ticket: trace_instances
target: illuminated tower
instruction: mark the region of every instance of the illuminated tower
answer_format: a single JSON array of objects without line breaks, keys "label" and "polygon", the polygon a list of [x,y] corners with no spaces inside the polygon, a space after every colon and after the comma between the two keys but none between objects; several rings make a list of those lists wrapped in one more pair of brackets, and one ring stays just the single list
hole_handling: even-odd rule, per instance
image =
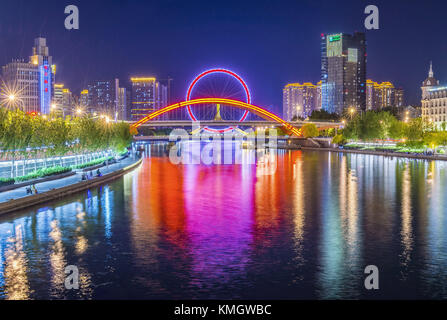
[{"label": "illuminated tower", "polygon": [[357,32],[352,35],[343,33],[327,35],[321,34],[321,45],[322,63],[321,70],[322,92],[322,108],[331,113],[341,114],[347,108],[353,107],[362,110],[366,110],[366,41],[365,34]]},{"label": "illuminated tower", "polygon": [[35,39],[34,44],[33,50],[33,54],[30,58],[30,63],[37,67],[39,76],[39,105],[40,109],[39,111],[43,114],[50,114],[51,104],[53,103],[54,85],[55,76],[56,68],[52,63],[52,58],[49,54],[49,49],[46,45],[46,39],[40,37]]},{"label": "illuminated tower", "polygon": [[[153,77],[148,77],[146,78],[131,78],[132,85],[131,112],[131,121],[137,121],[155,111],[167,106],[168,100],[168,87],[157,81],[157,79]],[[158,120],[166,120],[168,116],[167,114],[158,118]]]},{"label": "illuminated tower", "polygon": [[156,97],[155,99],[156,83],[157,83],[156,78],[131,78],[132,86],[132,95],[131,118],[132,121],[137,121],[149,114],[153,113],[156,109]]}]

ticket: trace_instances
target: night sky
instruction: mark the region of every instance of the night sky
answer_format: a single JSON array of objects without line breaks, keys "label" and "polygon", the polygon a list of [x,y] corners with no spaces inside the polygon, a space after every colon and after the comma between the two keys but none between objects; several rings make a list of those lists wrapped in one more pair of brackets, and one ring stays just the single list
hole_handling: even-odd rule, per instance
[{"label": "night sky", "polygon": [[[282,113],[282,87],[289,82],[318,82],[320,77],[320,33],[364,31],[364,8],[369,4],[378,5],[380,12],[380,30],[367,31],[368,49],[367,77],[377,81],[389,81],[404,88],[407,104],[420,104],[420,84],[427,76],[429,61],[433,59],[435,76],[442,83],[447,83],[447,44],[445,32],[447,28],[447,0],[404,1],[396,0],[380,1],[376,0],[328,1],[236,0],[216,1],[212,0],[188,1],[161,0],[157,1],[92,0],[87,1],[63,0],[1,0],[0,23],[0,64],[4,65],[14,58],[29,58],[34,38],[40,35],[47,38],[53,61],[58,66],[57,82],[66,84],[76,95],[91,80],[117,77],[127,82],[130,76],[156,76],[160,79],[174,77],[173,100],[183,100],[188,83],[201,71],[214,67],[224,67],[236,71],[246,80],[252,91],[254,103]],[[71,4],[78,5],[80,12],[80,31],[67,31],[64,27],[64,7]]]}]

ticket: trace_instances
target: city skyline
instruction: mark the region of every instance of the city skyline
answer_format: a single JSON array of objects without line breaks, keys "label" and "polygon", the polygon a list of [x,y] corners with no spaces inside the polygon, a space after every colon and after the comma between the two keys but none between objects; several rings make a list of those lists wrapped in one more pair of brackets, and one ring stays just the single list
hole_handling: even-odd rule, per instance
[{"label": "city skyline", "polygon": [[[28,42],[40,35],[47,38],[55,63],[58,67],[58,82],[62,82],[77,95],[92,80],[120,78],[129,88],[130,78],[135,75],[154,76],[161,79],[169,77],[174,78],[172,100],[181,100],[190,81],[198,71],[214,67],[227,67],[243,75],[251,87],[259,88],[254,93],[254,102],[268,106],[275,112],[281,114],[282,106],[282,89],[287,83],[311,81],[316,84],[320,77],[320,62],[319,42],[321,33],[328,33],[364,31],[364,5],[359,3],[343,6],[347,19],[341,19],[336,13],[341,11],[325,0],[316,3],[304,2],[299,8],[287,3],[275,4],[263,0],[256,7],[229,1],[226,5],[206,6],[201,1],[189,5],[173,2],[143,5],[135,2],[104,5],[102,10],[97,9],[104,3],[100,1],[90,6],[80,5],[80,31],[66,31],[63,26],[63,4],[52,1],[44,1],[48,10],[40,19],[32,18],[31,13],[39,14],[41,9],[19,3],[6,5],[11,11],[22,5],[19,15],[12,19],[0,13],[0,61],[3,66],[18,57],[26,58],[30,55]],[[445,53],[447,47],[436,38],[439,6],[444,4],[427,3],[426,8],[429,24],[407,25],[408,32],[399,36],[399,28],[404,27],[392,19],[390,15],[398,13],[409,20],[416,14],[415,9],[399,10],[404,2],[390,4],[378,2],[381,13],[381,30],[366,31],[368,46],[367,77],[379,82],[390,81],[405,89],[407,105],[420,105],[420,85],[425,77],[428,64],[432,60],[439,79],[443,84],[445,63],[441,58]],[[115,19],[126,18],[131,11],[135,16],[136,23],[128,20],[126,24],[114,23]],[[182,11],[192,19],[179,21]],[[200,13],[194,13],[194,9],[201,2],[203,8]],[[154,46],[144,40],[147,36],[159,45]],[[280,27],[275,25],[279,18],[287,19]],[[305,12],[314,13],[310,22],[305,16]],[[428,39],[421,35],[429,32],[434,35]],[[199,29],[206,22],[208,32]],[[144,13],[147,17],[141,21],[137,18]],[[94,22],[96,14],[101,24]],[[146,18],[148,27],[142,26]],[[185,26],[180,31],[179,23]],[[253,30],[253,26],[259,27],[258,31]],[[96,40],[101,46],[93,45]]]},{"label": "city skyline", "polygon": [[166,319],[258,317],[288,319],[304,301],[447,300],[447,207],[443,201],[447,190],[447,43],[444,39],[446,1],[377,0],[373,2],[353,0],[229,0],[225,1],[131,0],[62,1],[58,0],[4,0],[0,12],[0,302],[11,300],[41,301],[50,300],[144,301],[151,312]]}]

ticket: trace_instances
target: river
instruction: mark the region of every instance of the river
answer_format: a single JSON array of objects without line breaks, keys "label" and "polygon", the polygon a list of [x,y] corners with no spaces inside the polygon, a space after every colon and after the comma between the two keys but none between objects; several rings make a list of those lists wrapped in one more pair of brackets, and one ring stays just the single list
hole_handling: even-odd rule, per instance
[{"label": "river", "polygon": [[[259,165],[185,165],[172,163],[167,156],[163,145],[148,146],[142,167],[110,184],[34,208],[0,218],[0,299],[404,299],[447,298],[447,208],[444,198],[447,192],[447,162],[415,160],[356,154],[348,154],[314,151],[276,151],[276,171],[263,175]],[[379,267],[380,290],[365,290],[365,268],[368,264]],[[64,285],[66,266],[76,266],[79,271],[79,290],[67,290]]]}]

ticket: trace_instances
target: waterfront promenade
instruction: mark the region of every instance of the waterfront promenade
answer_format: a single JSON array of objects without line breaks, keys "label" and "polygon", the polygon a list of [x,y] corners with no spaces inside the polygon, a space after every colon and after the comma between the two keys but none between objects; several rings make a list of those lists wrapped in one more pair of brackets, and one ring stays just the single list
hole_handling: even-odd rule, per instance
[{"label": "waterfront promenade", "polygon": [[141,163],[141,159],[136,158],[131,156],[115,164],[111,164],[100,168],[102,176],[96,177],[96,168],[93,172],[94,178],[86,181],[82,181],[82,171],[77,172],[75,175],[51,181],[42,182],[35,185],[38,193],[34,195],[28,195],[26,191],[27,187],[23,187],[8,191],[0,192],[0,215],[22,209],[34,205],[49,201],[64,195],[81,191],[110,181],[119,177],[133,169]]}]

